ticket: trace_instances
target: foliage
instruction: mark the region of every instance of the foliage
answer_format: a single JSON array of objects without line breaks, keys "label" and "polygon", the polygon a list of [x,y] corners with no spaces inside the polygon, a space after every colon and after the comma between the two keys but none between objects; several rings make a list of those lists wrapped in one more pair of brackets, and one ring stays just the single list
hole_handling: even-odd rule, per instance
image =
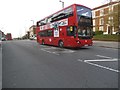
[{"label": "foliage", "polygon": [[[119,26],[119,22],[120,14],[119,15],[120,11],[119,9],[120,5],[118,2],[118,4],[114,6],[113,10],[111,10],[109,11],[107,21],[107,25],[111,27],[114,27],[115,31],[118,31]],[[112,29],[110,27],[110,34],[112,34]],[[111,9],[111,5],[108,7]]]}]

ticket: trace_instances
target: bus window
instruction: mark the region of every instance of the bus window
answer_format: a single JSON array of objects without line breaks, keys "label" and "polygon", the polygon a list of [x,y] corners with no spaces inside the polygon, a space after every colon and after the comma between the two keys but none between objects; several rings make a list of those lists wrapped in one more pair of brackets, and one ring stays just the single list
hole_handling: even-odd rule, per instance
[{"label": "bus window", "polygon": [[46,37],[53,36],[53,34],[52,30],[49,30],[45,31],[39,32],[40,37]]},{"label": "bus window", "polygon": [[52,20],[52,22],[63,19],[67,18],[71,16],[73,16],[73,10],[71,6],[70,8],[68,8],[53,15]]},{"label": "bus window", "polygon": [[47,32],[47,36],[53,36],[52,30],[48,30]]},{"label": "bus window", "polygon": [[91,35],[92,31],[92,28],[88,27],[82,27],[78,29],[78,37],[85,36],[91,36],[92,34]]},{"label": "bus window", "polygon": [[43,32],[39,32],[40,37],[46,37],[47,35],[47,31],[41,31]]}]

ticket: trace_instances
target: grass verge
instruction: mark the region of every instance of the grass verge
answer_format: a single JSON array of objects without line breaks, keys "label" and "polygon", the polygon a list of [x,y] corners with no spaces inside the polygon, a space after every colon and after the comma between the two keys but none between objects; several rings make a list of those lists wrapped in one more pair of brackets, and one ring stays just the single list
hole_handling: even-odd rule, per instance
[{"label": "grass verge", "polygon": [[117,41],[118,42],[119,41],[120,43],[120,37],[119,39],[120,35],[95,35],[94,37],[93,35],[93,40],[106,41]]}]

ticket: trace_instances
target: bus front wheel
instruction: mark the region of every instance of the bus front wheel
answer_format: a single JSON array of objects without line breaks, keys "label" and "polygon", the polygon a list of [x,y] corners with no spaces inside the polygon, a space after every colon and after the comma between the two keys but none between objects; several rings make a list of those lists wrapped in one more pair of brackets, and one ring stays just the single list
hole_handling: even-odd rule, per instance
[{"label": "bus front wheel", "polygon": [[59,47],[62,48],[63,48],[64,44],[64,42],[63,41],[59,41]]}]

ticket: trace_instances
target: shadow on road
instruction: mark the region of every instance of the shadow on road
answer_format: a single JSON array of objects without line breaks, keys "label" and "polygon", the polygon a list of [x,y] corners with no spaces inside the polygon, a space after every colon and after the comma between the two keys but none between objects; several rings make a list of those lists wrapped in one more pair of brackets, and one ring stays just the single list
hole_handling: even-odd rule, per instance
[{"label": "shadow on road", "polygon": [[75,50],[86,50],[91,49],[91,46],[85,47],[84,46],[82,47],[73,48],[71,47],[65,47],[61,48],[57,46],[49,45],[41,45],[44,46],[49,47],[53,48],[51,47],[55,48],[54,47],[59,49],[55,49],[59,51],[64,51],[64,49]]}]

